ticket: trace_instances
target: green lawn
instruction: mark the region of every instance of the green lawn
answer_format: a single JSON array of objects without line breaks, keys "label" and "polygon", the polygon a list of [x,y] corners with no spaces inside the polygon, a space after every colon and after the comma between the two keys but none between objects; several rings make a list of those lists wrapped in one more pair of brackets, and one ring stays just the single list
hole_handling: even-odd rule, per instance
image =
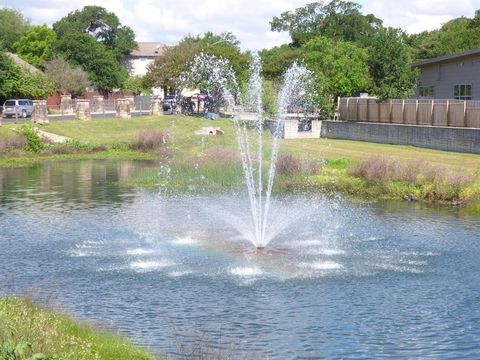
[{"label": "green lawn", "polygon": [[[235,133],[231,120],[213,121],[190,117],[166,115],[167,116],[156,116],[134,117],[128,120],[112,118],[87,121],[69,120],[52,122],[48,125],[40,126],[42,130],[71,137],[78,140],[96,145],[110,145],[131,142],[142,129],[154,129],[167,131],[170,135],[177,150],[183,153],[196,153],[207,147],[214,145],[236,148]],[[358,160],[370,157],[382,155],[402,160],[421,159],[433,164],[476,170],[480,168],[480,155],[448,152],[413,147],[329,139],[304,139],[302,140],[283,140],[282,145],[282,150],[291,151],[300,156]],[[193,132],[204,126],[217,126],[226,132],[223,136],[211,137],[195,136]],[[14,129],[20,126],[16,124],[4,124],[0,129],[0,137],[15,135]]]},{"label": "green lawn", "polygon": [[123,337],[99,330],[88,324],[78,322],[69,317],[57,312],[39,307],[30,301],[25,299],[11,297],[7,298],[0,298],[0,359],[24,359],[28,357],[19,357],[11,358],[2,353],[7,347],[7,342],[16,346],[22,343],[27,343],[31,345],[31,352],[37,354],[41,353],[54,359],[70,360],[91,360],[95,359],[110,360],[154,360],[153,356],[146,351],[133,345]]}]

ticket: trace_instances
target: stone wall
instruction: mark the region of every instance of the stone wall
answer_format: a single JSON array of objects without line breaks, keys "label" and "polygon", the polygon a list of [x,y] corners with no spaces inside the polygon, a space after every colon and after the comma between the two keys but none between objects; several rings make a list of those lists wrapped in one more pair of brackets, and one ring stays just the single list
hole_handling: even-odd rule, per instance
[{"label": "stone wall", "polygon": [[366,123],[357,122],[322,121],[321,136],[326,138],[352,140],[401,145],[409,145],[440,150],[480,154],[480,129],[456,128],[448,127],[417,126],[394,124]]}]

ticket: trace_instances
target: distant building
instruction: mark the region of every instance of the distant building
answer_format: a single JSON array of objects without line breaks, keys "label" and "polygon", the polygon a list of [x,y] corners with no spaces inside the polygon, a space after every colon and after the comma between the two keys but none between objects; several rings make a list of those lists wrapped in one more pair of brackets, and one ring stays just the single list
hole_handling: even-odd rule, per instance
[{"label": "distant building", "polygon": [[163,54],[166,48],[166,45],[156,42],[138,42],[138,49],[131,52],[129,56],[127,56],[127,60],[130,66],[130,74],[133,75],[144,76],[147,72],[147,66],[152,63],[155,59]]},{"label": "distant building", "polygon": [[480,47],[460,53],[419,61],[412,64],[412,67],[419,68],[420,70],[419,84],[414,97],[419,98],[453,99],[464,100],[480,100]]}]

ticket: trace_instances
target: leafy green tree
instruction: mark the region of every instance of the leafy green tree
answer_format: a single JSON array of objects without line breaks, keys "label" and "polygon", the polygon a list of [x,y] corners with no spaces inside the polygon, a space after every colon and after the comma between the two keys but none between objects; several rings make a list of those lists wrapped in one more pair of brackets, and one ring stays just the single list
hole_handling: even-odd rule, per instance
[{"label": "leafy green tree", "polygon": [[428,30],[419,34],[411,35],[409,41],[412,47],[413,55],[415,59],[423,59],[452,54],[480,47],[480,10],[477,10],[474,18],[459,17],[444,24],[440,29],[428,32]]},{"label": "leafy green tree", "polygon": [[369,39],[382,25],[382,21],[371,14],[363,15],[360,11],[362,6],[354,2],[338,0],[333,0],[325,5],[323,1],[314,2],[295,10],[282,13],[279,17],[274,17],[270,23],[272,31],[288,31],[295,46],[300,46],[316,36],[324,36],[332,38],[355,42],[365,45],[369,43]]},{"label": "leafy green tree", "polygon": [[133,31],[130,27],[122,25],[116,15],[99,6],[86,6],[81,10],[77,10],[70,13],[65,17],[53,24],[53,29],[60,39],[70,33],[81,33],[90,35],[95,38],[98,42],[106,46],[106,48],[112,51],[118,61],[121,61],[123,56],[127,55],[138,46],[135,40],[135,35]]},{"label": "leafy green tree", "polygon": [[29,20],[24,17],[18,10],[8,8],[0,9],[0,50],[14,51],[14,46],[15,42],[19,40],[25,33],[30,25]]},{"label": "leafy green tree", "polygon": [[167,88],[173,90],[178,88],[180,81],[180,77],[189,67],[196,55],[202,52],[208,54],[227,59],[232,67],[239,83],[245,83],[249,75],[249,70],[248,66],[250,59],[250,54],[241,52],[238,41],[232,33],[226,33],[218,35],[209,32],[199,36],[188,36],[184,38],[175,46],[167,48],[163,54],[159,57],[149,66],[145,81],[150,86]]},{"label": "leafy green tree", "polygon": [[74,65],[80,66],[89,73],[89,77],[97,89],[104,91],[111,91],[114,89],[122,88],[124,82],[128,77],[128,71],[121,63],[117,61],[115,54],[107,49],[104,45],[96,41],[94,37],[88,34],[71,32],[62,36],[55,42],[54,49],[55,53],[61,56]]},{"label": "leafy green tree", "polygon": [[57,36],[57,40],[54,45],[54,52],[73,64],[81,66],[89,73],[90,79],[98,90],[109,91],[122,88],[128,77],[128,71],[122,62],[124,57],[137,47],[134,36],[133,30],[126,26],[121,25],[116,15],[99,6],[86,6],[81,10],[73,11],[53,25],[53,29]]},{"label": "leafy green tree", "polygon": [[52,59],[52,46],[56,38],[55,32],[46,25],[41,26],[32,26],[27,31],[14,45],[16,53],[24,60],[38,68],[42,68],[45,61]]},{"label": "leafy green tree", "polygon": [[143,76],[129,76],[127,80],[124,82],[123,86],[123,90],[131,91],[135,94],[147,94],[152,92],[151,87],[150,87],[145,83],[144,78]]},{"label": "leafy green tree", "polygon": [[368,57],[367,50],[361,48],[350,42],[339,40],[336,41],[329,38],[320,36],[313,39],[303,46],[305,62],[309,68],[315,72],[317,78],[321,79],[324,91],[327,91],[330,96],[334,98],[341,96],[351,96],[359,92],[368,90],[371,85],[371,80],[367,63]]},{"label": "leafy green tree", "polygon": [[16,64],[7,56],[3,53],[0,53],[0,97],[7,98],[15,97],[38,98],[44,98],[55,92],[55,88],[52,81],[40,72],[32,72]]},{"label": "leafy green tree", "polygon": [[302,58],[303,54],[302,49],[286,44],[270,49],[261,51],[260,56],[263,62],[262,75],[265,79],[272,80],[276,80],[280,79],[283,75],[286,69],[290,66],[295,62]]},{"label": "leafy green tree", "polygon": [[399,29],[387,28],[379,31],[372,39],[372,43],[368,50],[368,63],[373,83],[373,93],[381,99],[392,98],[406,98],[413,94],[413,90],[418,80],[418,71],[411,68],[409,54],[409,49],[406,41],[407,35]]},{"label": "leafy green tree", "polygon": [[89,80],[88,75],[81,67],[71,65],[64,59],[60,57],[57,57],[45,63],[45,73],[54,83],[57,91],[63,94],[70,94],[74,96],[82,95],[91,84]]}]

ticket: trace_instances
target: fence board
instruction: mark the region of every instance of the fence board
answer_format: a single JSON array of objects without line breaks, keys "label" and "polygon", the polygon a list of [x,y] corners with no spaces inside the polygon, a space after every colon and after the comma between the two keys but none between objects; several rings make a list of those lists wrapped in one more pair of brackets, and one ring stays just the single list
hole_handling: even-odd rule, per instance
[{"label": "fence board", "polygon": [[428,102],[421,102],[418,104],[417,119],[417,124],[422,125],[431,125],[432,123],[432,102],[430,101]]},{"label": "fence board", "polygon": [[433,125],[436,126],[447,126],[447,104],[448,103],[445,102],[441,103],[436,103],[434,104]]},{"label": "fence board", "polygon": [[393,100],[392,107],[392,123],[403,123],[403,101],[399,100]]},{"label": "fence board", "polygon": [[415,101],[412,102],[411,100],[405,101],[404,112],[404,123],[407,124],[416,124],[417,122],[417,105]]},{"label": "fence board", "polygon": [[368,100],[368,116],[367,121],[374,122],[378,122],[379,120],[379,115],[378,117],[379,112],[378,107],[378,103],[375,101],[377,100]]},{"label": "fence board", "polygon": [[380,109],[380,116],[379,120],[380,122],[389,123],[390,121],[390,111],[391,107],[390,106],[390,102],[384,103],[386,102],[382,103],[379,103],[378,105]]},{"label": "fence board", "polygon": [[449,107],[450,109],[450,113],[449,117],[450,119],[449,126],[458,127],[463,127],[465,123],[464,114],[464,106],[463,102],[451,102]]},{"label": "fence board", "polygon": [[361,121],[367,121],[367,99],[359,99],[358,106],[358,120]]}]

